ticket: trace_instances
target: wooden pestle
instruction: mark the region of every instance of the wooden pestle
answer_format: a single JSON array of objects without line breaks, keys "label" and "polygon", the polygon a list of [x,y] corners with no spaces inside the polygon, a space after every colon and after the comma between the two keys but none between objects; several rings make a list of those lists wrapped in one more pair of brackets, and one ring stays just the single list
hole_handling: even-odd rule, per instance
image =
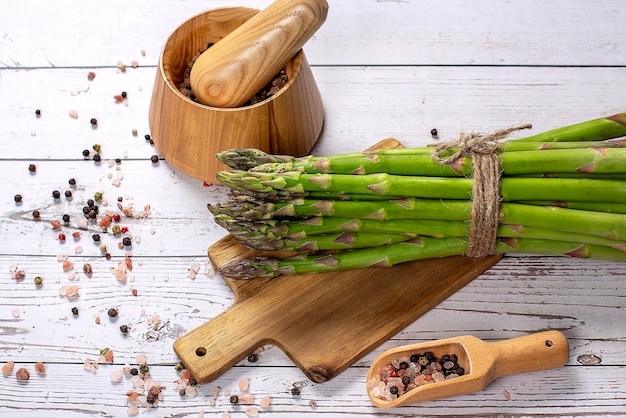
[{"label": "wooden pestle", "polygon": [[192,90],[199,101],[206,105],[224,108],[237,107],[243,105],[273,79],[286,64],[294,56],[325,21],[328,9],[327,0],[277,0],[265,9],[261,11],[201,54],[194,64],[190,76]]}]

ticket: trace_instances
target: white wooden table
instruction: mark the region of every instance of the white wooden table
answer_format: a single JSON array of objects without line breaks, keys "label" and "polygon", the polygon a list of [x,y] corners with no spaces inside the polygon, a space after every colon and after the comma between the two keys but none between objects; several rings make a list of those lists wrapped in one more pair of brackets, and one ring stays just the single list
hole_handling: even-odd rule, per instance
[{"label": "white wooden table", "polygon": [[[13,372],[0,378],[0,416],[45,417],[127,416],[126,392],[133,388],[129,377],[112,384],[110,375],[125,364],[136,366],[138,353],[146,354],[152,377],[165,387],[163,400],[147,414],[154,417],[245,416],[246,405],[230,405],[227,392],[238,393],[237,382],[248,377],[260,416],[293,417],[325,415],[346,417],[439,416],[616,416],[626,414],[626,272],[622,264],[543,257],[510,256],[328,383],[304,385],[298,397],[289,393],[293,384],[307,379],[279,349],[267,346],[255,364],[244,360],[211,383],[199,386],[197,396],[180,396],[174,385],[177,359],[171,345],[177,337],[215,317],[233,303],[233,295],[219,276],[211,275],[206,248],[226,234],[210,218],[206,205],[223,197],[223,189],[185,176],[162,161],[154,165],[149,158],[157,152],[143,137],[149,133],[148,110],[159,52],[168,35],[186,19],[209,8],[237,5],[265,8],[270,2],[253,0],[49,1],[3,2],[0,22],[0,364],[15,361]],[[430,128],[438,128],[440,138],[452,139],[461,131],[488,131],[530,121],[536,132],[626,110],[626,12],[620,0],[406,1],[330,0],[328,20],[304,48],[325,102],[325,128],[313,153],[324,154],[361,150],[383,138],[394,137],[411,147],[430,143]],[[365,378],[370,361],[383,350],[400,345],[467,334],[488,340],[505,339],[547,329],[563,330],[571,345],[571,357],[564,369],[500,378],[480,393],[389,410],[375,409],[366,397]],[[133,235],[133,268],[124,284],[111,271],[125,256],[110,232],[95,244],[87,230],[75,241],[72,228],[62,226],[67,241],[61,242],[49,221],[66,213],[79,218],[83,205],[99,191],[109,203],[99,208],[116,212],[118,196],[140,216],[150,206],[147,216],[121,220]],[[85,359],[96,360],[104,347],[114,350],[114,364],[103,364],[94,372],[84,370]],[[82,151],[100,143],[102,163],[83,159]],[[77,284],[80,295],[73,299],[58,295],[60,288]],[[19,383],[15,372],[22,367],[30,371],[30,380]],[[76,275],[63,271],[63,256],[74,263]],[[127,104],[116,103],[113,97],[126,90]],[[45,362],[46,375],[35,372],[35,362]],[[266,410],[257,405],[265,395],[272,399]],[[113,258],[106,260],[98,245],[105,244]],[[111,307],[120,311],[116,321],[106,315]],[[11,277],[17,269],[26,272],[21,282]],[[84,262],[94,269],[91,278],[82,272]],[[33,221],[32,211],[40,210],[41,221]],[[200,267],[196,278],[190,277],[189,269]],[[128,335],[122,335],[119,326],[129,325]],[[36,275],[44,278],[41,287],[34,284]],[[15,194],[24,196],[20,205],[14,202]],[[60,190],[61,198],[53,199],[52,190]],[[97,75],[93,81],[86,79],[90,70]],[[69,178],[76,178],[76,187],[70,189]]]}]

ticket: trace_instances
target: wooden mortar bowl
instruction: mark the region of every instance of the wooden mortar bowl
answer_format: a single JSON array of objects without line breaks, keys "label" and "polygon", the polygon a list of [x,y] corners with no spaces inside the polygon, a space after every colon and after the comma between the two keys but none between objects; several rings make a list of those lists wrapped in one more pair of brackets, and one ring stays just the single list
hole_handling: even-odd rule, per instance
[{"label": "wooden mortar bowl", "polygon": [[278,93],[257,104],[233,108],[222,108],[207,106],[193,101],[178,91],[185,69],[194,56],[205,49],[209,43],[215,43],[256,14],[258,10],[239,7],[215,9],[196,15],[177,28],[167,40],[160,56],[149,112],[149,121],[152,137],[159,153],[175,168],[188,175],[203,181],[215,181],[215,172],[228,168],[215,158],[216,152],[232,148],[257,148],[269,153],[302,156],[310,152],[320,135],[323,123],[323,111],[321,95],[302,49],[285,66],[288,82]]}]

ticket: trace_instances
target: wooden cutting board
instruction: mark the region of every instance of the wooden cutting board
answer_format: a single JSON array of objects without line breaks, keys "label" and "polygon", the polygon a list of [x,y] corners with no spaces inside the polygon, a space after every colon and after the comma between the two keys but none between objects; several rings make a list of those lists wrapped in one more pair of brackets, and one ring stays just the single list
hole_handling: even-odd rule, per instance
[{"label": "wooden cutting board", "polygon": [[[216,378],[251,352],[263,345],[272,344],[284,351],[311,381],[321,383],[332,378],[467,284],[499,261],[501,256],[496,255],[477,260],[459,256],[410,262],[387,268],[382,267],[281,277],[272,279],[237,280],[223,277],[236,296],[234,304],[218,316],[175,341],[174,349],[181,361],[199,383],[206,383]],[[226,263],[236,259],[262,255],[270,256],[292,254],[285,252],[261,252],[244,247],[230,235],[208,248],[209,256],[217,271]],[[385,139],[369,149],[403,147],[396,139]]]}]

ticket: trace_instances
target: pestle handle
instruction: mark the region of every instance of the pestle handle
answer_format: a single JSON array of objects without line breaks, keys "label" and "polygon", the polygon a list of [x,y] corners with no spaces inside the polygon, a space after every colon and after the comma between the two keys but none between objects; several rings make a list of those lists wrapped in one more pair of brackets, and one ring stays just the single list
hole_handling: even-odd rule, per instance
[{"label": "pestle handle", "polygon": [[206,105],[224,108],[242,106],[267,84],[295,55],[324,22],[328,11],[327,0],[277,0],[202,53],[193,66],[190,77],[192,90],[200,102]]}]

